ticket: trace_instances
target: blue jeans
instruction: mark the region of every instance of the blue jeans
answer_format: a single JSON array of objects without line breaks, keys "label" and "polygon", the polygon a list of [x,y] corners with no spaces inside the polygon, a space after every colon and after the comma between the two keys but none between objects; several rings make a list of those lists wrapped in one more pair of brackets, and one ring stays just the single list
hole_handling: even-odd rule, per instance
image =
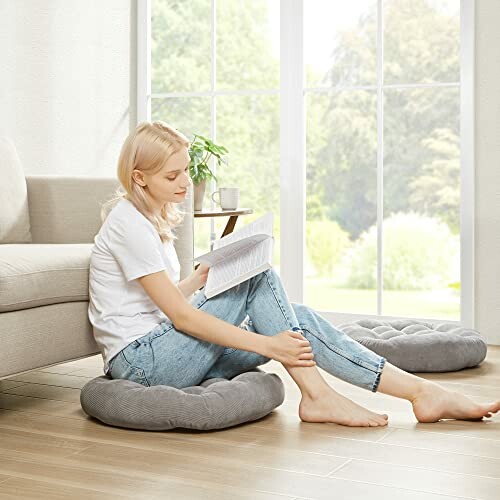
[{"label": "blue jeans", "polygon": [[[337,329],[315,311],[304,305],[289,302],[285,290],[277,273],[271,268],[208,300],[203,291],[199,291],[190,302],[193,306],[228,323],[238,326],[249,316],[248,329],[259,334],[271,336],[298,326],[311,345],[317,365],[332,375],[360,387],[376,392],[386,360]],[[204,341],[176,329],[171,322],[162,322],[144,336],[132,342],[111,360],[109,373],[112,378],[128,379],[147,386],[166,385],[181,388],[198,385],[206,379],[219,377],[229,379],[266,363],[271,359],[256,353],[230,348]]]}]

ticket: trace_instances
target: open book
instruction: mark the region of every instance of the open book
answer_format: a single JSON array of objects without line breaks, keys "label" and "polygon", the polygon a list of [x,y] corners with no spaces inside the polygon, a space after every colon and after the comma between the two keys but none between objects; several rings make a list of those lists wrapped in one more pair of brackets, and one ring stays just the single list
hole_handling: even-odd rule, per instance
[{"label": "open book", "polygon": [[212,251],[197,257],[193,260],[209,265],[210,268],[204,290],[206,297],[210,298],[272,267],[274,244],[273,230],[274,216],[271,211],[261,217],[239,229],[214,242]]}]

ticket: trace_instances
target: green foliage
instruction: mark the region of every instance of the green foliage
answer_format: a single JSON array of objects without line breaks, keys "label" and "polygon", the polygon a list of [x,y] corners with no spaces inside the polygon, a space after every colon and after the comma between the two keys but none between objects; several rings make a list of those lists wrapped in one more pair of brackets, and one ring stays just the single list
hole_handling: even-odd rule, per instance
[{"label": "green foliage", "polygon": [[[395,290],[424,290],[446,288],[449,283],[456,280],[458,271],[455,267],[459,250],[459,238],[451,233],[447,225],[439,220],[413,213],[399,213],[393,215],[384,221],[384,256],[383,269],[384,289]],[[367,232],[363,233],[343,260],[341,266],[343,270],[343,286],[350,288],[361,288],[372,289],[377,287],[377,228],[374,224]]]},{"label": "green foliage", "polygon": [[[269,0],[253,0],[249,1],[233,0],[217,0],[217,37],[216,42],[218,54],[217,65],[217,87],[224,90],[237,89],[279,89],[280,83],[280,73],[279,60],[271,54],[271,41],[268,28],[269,20]],[[237,114],[232,117],[234,122],[247,117],[243,115]]]},{"label": "green foliage", "polygon": [[[211,2],[204,0],[153,0],[151,9],[152,17],[151,23],[152,33],[151,45],[152,57],[151,72],[153,93],[180,92],[197,92],[210,90],[211,37],[210,28]],[[193,121],[191,126],[185,129],[201,129],[199,122]],[[187,105],[191,99],[182,99]],[[172,123],[171,117],[166,117],[168,123]],[[196,118],[191,115],[188,119]]]},{"label": "green foliage", "polygon": [[[457,88],[387,88],[383,89],[384,123],[384,211],[386,215],[413,210],[444,219],[455,232],[459,222],[459,180],[456,160],[458,152],[451,146],[459,143],[459,92]],[[308,191],[323,193],[322,204],[328,208],[328,218],[335,220],[355,238],[376,222],[377,208],[376,190],[377,144],[377,96],[375,90],[342,90],[329,94],[309,94],[307,98],[307,173]],[[384,84],[459,82],[459,17],[448,15],[427,0],[385,0],[384,5]],[[351,29],[339,33],[332,56],[332,64],[325,83],[332,86],[376,85],[376,1],[372,10],[366,12]],[[446,169],[435,176],[444,163]]]},{"label": "green foliage", "polygon": [[411,193],[408,204],[415,210],[438,218],[446,222],[452,231],[456,234],[460,232],[459,211],[459,196],[460,160],[459,137],[453,130],[437,128],[429,136],[422,141],[422,146],[433,152],[431,159],[422,166],[422,174],[410,183]]},{"label": "green foliage", "polygon": [[318,274],[325,278],[332,276],[333,272],[346,248],[350,245],[349,237],[348,233],[342,230],[337,222],[328,220],[315,220],[306,222],[306,246],[308,255]]},{"label": "green foliage", "polygon": [[[210,91],[211,36],[210,31],[211,2],[206,0],[153,0],[151,7],[151,31],[151,89],[153,93],[190,92]],[[187,135],[187,131],[195,130],[205,136],[211,136],[210,117],[211,102],[210,97],[179,97],[170,98],[151,98],[151,115],[153,120],[162,120],[170,124]]]},{"label": "green foliage", "polygon": [[231,151],[231,169],[224,169],[218,174],[220,186],[240,186],[240,203],[242,207],[252,207],[261,215],[267,211],[271,211],[278,215],[280,210],[279,123],[279,100],[277,96],[261,95],[254,96],[225,96],[221,98],[217,109],[218,139],[226,145]]},{"label": "green foliage", "polygon": [[[152,98],[152,117],[172,124],[180,131],[194,130],[226,146],[231,152],[230,158],[231,168],[212,169],[219,186],[240,186],[240,206],[253,208],[260,215],[270,210],[279,215],[280,196],[279,115],[279,95],[223,95],[217,97],[216,119],[217,127],[216,136],[212,138],[210,129],[211,97]],[[210,91],[210,2],[206,0],[153,0],[152,5],[152,67],[157,68],[152,73],[152,92]],[[267,33],[268,17],[268,0],[254,0],[242,3],[231,0],[218,0],[217,5],[217,86],[218,90],[239,89],[279,89],[279,61],[271,53],[271,41]]]},{"label": "green foliage", "polygon": [[212,156],[216,159],[218,167],[223,163],[227,164],[227,160],[225,156],[229,151],[223,146],[217,145],[209,139],[195,134],[194,139],[191,143],[188,151],[191,159],[189,167],[190,171],[190,175],[194,183],[198,184],[204,180],[212,178],[217,179],[216,177],[209,167],[208,162]]},{"label": "green foliage", "polygon": [[[458,241],[459,223],[459,135],[459,89],[452,87],[433,88],[383,88],[384,123],[384,212],[385,218],[384,287],[407,290],[456,282],[458,273],[448,269],[458,262]],[[312,264],[321,275],[333,275],[336,282],[354,283],[355,287],[376,288],[377,140],[377,90],[347,89],[326,93],[306,92],[306,118],[307,247]],[[254,208],[254,218],[272,210],[276,217],[275,236],[278,229],[281,184],[279,147],[280,113],[279,94],[265,95],[218,95],[216,101],[216,140],[231,150],[231,168],[210,171],[219,185],[239,186],[241,190],[240,205]],[[447,16],[436,0],[384,0],[384,84],[412,84],[459,81],[459,16]],[[152,89],[154,93],[206,91],[211,90],[210,0],[155,0],[152,4]],[[271,50],[272,44],[266,30],[269,6],[267,0],[244,2],[217,0],[217,90],[279,89],[279,60]],[[331,86],[376,85],[376,2],[371,2],[374,8],[365,12],[351,28],[325,40],[333,48],[330,69],[326,75],[317,75],[312,67],[306,66],[307,79]],[[152,118],[164,120],[182,131],[197,130],[206,138],[211,134],[211,97],[188,97],[152,98]],[[396,232],[390,227],[399,216],[407,219]],[[348,234],[351,241],[359,239],[350,249],[344,237]]]}]

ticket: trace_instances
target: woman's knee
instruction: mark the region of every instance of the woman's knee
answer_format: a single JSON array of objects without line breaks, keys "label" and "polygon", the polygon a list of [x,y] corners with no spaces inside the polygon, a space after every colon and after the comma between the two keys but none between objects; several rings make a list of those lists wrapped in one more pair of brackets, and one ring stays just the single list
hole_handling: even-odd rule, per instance
[{"label": "woman's knee", "polygon": [[297,318],[299,323],[307,323],[309,319],[310,319],[312,314],[310,308],[307,306],[303,304],[291,302],[292,307]]},{"label": "woman's knee", "polygon": [[273,279],[280,280],[280,277],[274,268],[275,267],[270,267],[269,269],[265,270],[261,273],[259,274],[264,275],[270,277]]}]

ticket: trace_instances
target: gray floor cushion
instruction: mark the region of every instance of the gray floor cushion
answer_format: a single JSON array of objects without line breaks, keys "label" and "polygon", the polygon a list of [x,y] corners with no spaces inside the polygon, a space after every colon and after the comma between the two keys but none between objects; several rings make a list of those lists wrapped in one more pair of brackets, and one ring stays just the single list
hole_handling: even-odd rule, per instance
[{"label": "gray floor cushion", "polygon": [[149,430],[169,430],[177,427],[202,430],[219,429],[258,419],[268,414],[284,402],[284,386],[278,375],[257,369],[239,375],[230,380],[219,378],[208,379],[198,386],[179,389],[163,385],[147,387],[132,381],[101,376],[91,380],[82,388],[80,399],[83,410],[90,416],[94,417],[107,424],[120,427]]},{"label": "gray floor cushion", "polygon": [[404,319],[388,321],[381,321],[369,319],[365,319],[350,323],[342,324],[336,327],[351,337],[379,355],[384,357],[392,364],[408,372],[442,372],[453,371],[476,366],[485,359],[487,351],[487,344],[478,331],[461,327],[451,323],[433,323]]}]

